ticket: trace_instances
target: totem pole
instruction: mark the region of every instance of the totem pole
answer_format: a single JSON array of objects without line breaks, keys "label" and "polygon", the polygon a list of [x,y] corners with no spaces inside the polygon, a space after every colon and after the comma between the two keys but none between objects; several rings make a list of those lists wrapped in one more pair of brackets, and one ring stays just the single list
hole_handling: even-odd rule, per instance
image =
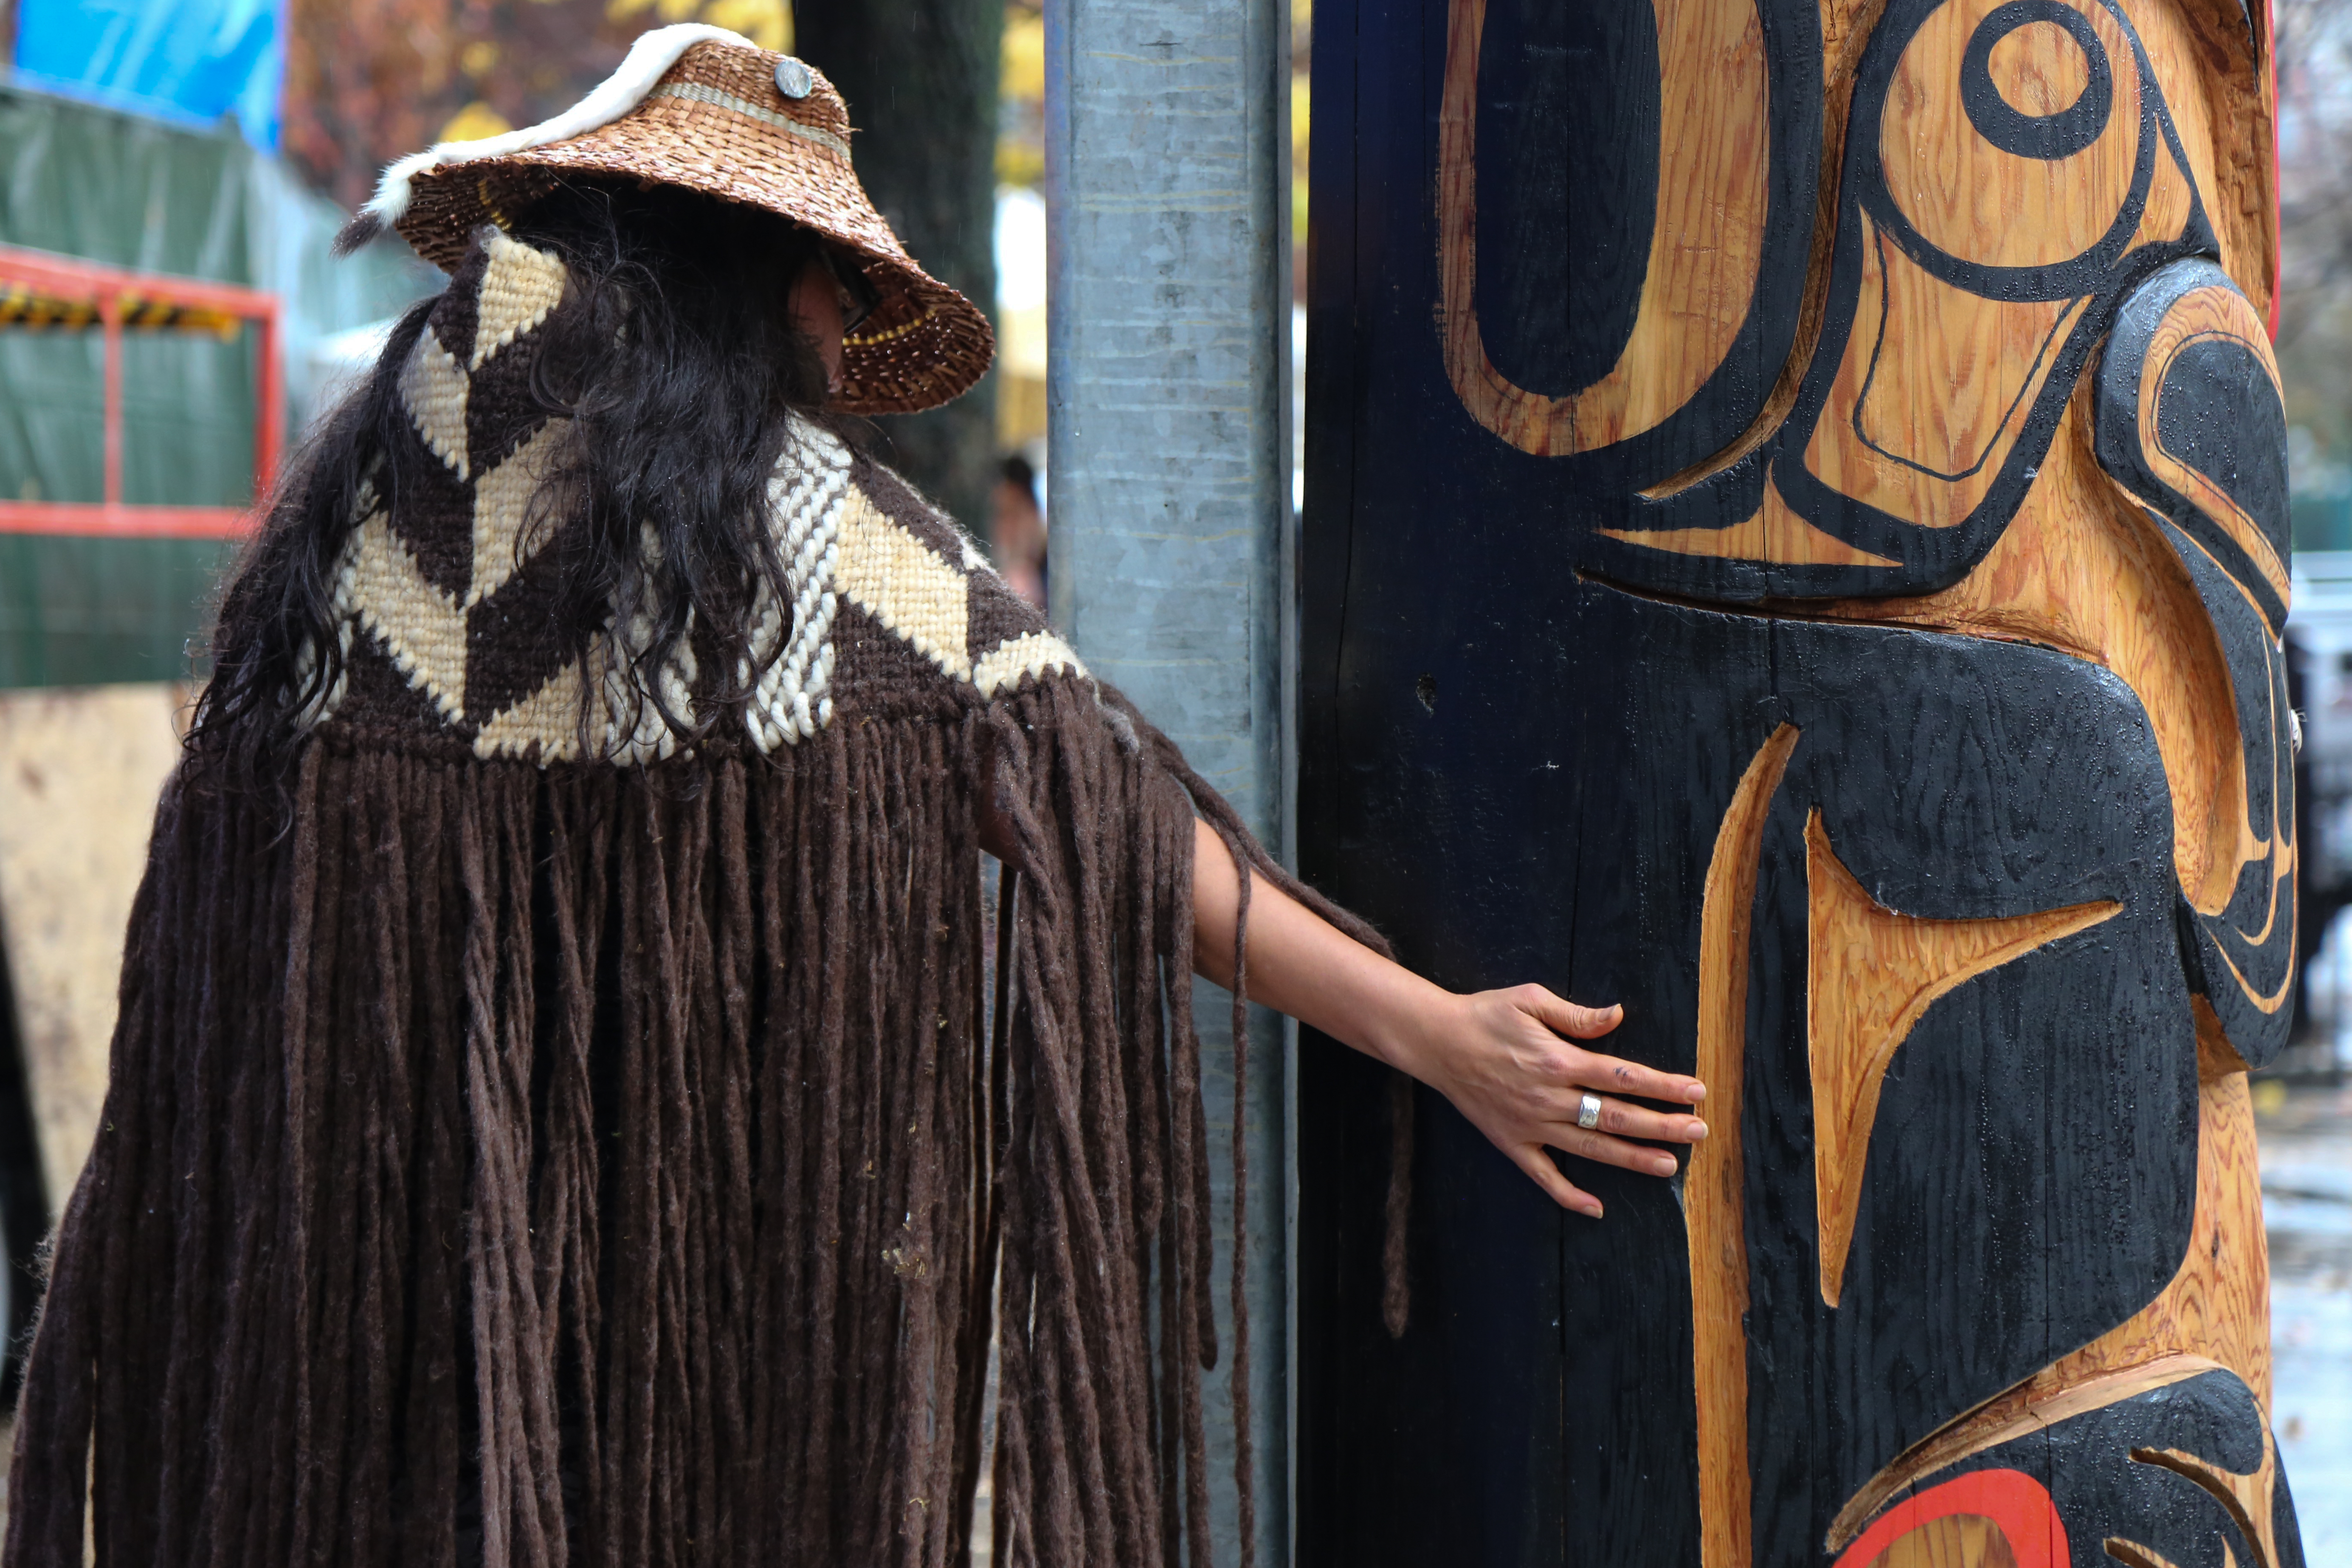
[{"label": "totem pole", "polygon": [[[2271,1438],[2266,1262],[2246,1075],[2284,1044],[2294,941],[2292,735],[2279,637],[2289,590],[2284,419],[2266,324],[2275,277],[2271,37],[2263,1],[1915,0],[1323,0],[1315,20],[1308,496],[1302,554],[1301,861],[1310,877],[1386,928],[1405,957],[1458,988],[1529,980],[1628,1015],[1606,1048],[1706,1079],[1712,1135],[1672,1184],[1569,1161],[1609,1207],[1601,1224],[1562,1214],[1425,1090],[1405,1141],[1379,1072],[1311,1040],[1301,1056],[1301,1563],[1750,1568],[2136,1564],[2145,1568],[2300,1568],[2293,1507]],[[1381,1313],[1391,1152],[1409,1152],[1402,1335]]]}]

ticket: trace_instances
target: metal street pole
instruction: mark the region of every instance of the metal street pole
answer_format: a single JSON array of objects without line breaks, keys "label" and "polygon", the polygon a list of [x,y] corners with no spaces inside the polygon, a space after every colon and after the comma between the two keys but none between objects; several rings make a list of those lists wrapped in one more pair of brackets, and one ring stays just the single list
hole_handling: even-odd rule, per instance
[{"label": "metal street pole", "polygon": [[[1049,478],[1052,614],[1094,671],[1127,692],[1283,855],[1289,852],[1291,481],[1289,471],[1288,14],[1280,0],[1046,0],[1046,174],[1049,219]],[[1252,1321],[1252,1400],[1259,1564],[1289,1560],[1288,1098],[1285,1031],[1266,1014],[1254,1025],[1245,1121],[1250,1141],[1249,1236],[1244,1259]],[[1219,1380],[1211,1414],[1218,1562],[1235,1561],[1231,1415]],[[1200,997],[1213,1119],[1230,1116],[1233,1083],[1222,992]],[[1220,1157],[1219,1217],[1230,1201],[1228,1165]]]}]

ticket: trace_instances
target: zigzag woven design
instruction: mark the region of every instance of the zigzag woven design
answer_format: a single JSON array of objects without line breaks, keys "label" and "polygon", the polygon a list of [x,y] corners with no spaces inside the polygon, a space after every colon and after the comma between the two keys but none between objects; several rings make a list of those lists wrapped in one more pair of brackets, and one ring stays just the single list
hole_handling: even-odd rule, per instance
[{"label": "zigzag woven design", "polygon": [[[491,230],[474,247],[404,354],[396,383],[406,422],[386,458],[397,479],[395,509],[366,499],[340,564],[335,594],[344,673],[321,703],[320,718],[361,727],[443,731],[480,754],[554,762],[579,757],[584,712],[593,748],[606,761],[637,763],[673,754],[681,741],[663,714],[694,711],[698,673],[687,638],[659,675],[660,704],[625,673],[652,634],[646,619],[602,633],[583,671],[555,625],[557,541],[578,523],[553,509],[535,526],[531,509],[572,430],[537,407],[527,390],[546,321],[563,302],[566,273],[556,258]],[[734,673],[752,686],[740,732],[762,752],[816,735],[842,711],[901,711],[940,679],[982,700],[1051,673],[1085,674],[1076,656],[990,568],[968,537],[902,480],[814,423],[797,419],[767,492],[791,604],[761,595],[748,664]]]}]

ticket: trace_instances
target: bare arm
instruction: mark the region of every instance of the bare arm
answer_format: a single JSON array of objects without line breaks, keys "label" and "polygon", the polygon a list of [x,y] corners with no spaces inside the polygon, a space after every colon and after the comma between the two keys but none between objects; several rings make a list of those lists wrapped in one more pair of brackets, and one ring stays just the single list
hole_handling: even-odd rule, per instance
[{"label": "bare arm", "polygon": [[[1248,958],[1252,997],[1420,1080],[1444,1094],[1526,1173],[1562,1205],[1598,1218],[1601,1204],[1570,1183],[1547,1152],[1553,1148],[1646,1173],[1670,1175],[1677,1163],[1669,1152],[1627,1140],[1692,1142],[1706,1136],[1706,1124],[1695,1114],[1651,1110],[1613,1095],[1696,1105],[1706,1093],[1699,1082],[1586,1050],[1572,1042],[1604,1036],[1622,1019],[1622,1009],[1580,1007],[1533,984],[1464,995],[1446,991],[1349,938],[1260,878],[1252,883]],[[1230,987],[1240,881],[1225,844],[1204,824],[1196,824],[1194,893],[1196,966],[1205,977]],[[1604,1095],[1599,1130],[1576,1126],[1580,1097],[1587,1091]]]}]

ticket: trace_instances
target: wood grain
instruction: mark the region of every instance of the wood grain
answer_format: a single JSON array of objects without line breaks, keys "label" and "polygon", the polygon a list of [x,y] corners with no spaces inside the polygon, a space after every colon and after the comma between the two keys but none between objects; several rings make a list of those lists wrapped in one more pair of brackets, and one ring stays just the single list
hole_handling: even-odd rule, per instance
[{"label": "wood grain", "polygon": [[1762,407],[1744,430],[1720,449],[1641,492],[1646,500],[1660,500],[1685,490],[1738,462],[1773,437],[1791,409],[1821,338],[1831,299],[1831,261],[1837,231],[1838,186],[1856,73],[1862,54],[1885,7],[1886,0],[1819,0],[1822,81],[1821,113],[1822,135],[1813,202],[1818,220],[1812,225],[1804,281],[1791,348]]},{"label": "wood grain", "polygon": [[2148,1363],[2175,1352],[2204,1355],[2240,1375],[2267,1414],[2272,1401],[2266,1232],[2263,1222],[2255,1130],[2246,1074],[2208,1004],[2196,998],[2200,1079],[2198,1200],[2189,1246],[2179,1272],[2160,1295],[2134,1318],[2063,1360],[2035,1381],[2044,1392],[2083,1376]]},{"label": "wood grain", "polygon": [[[2244,1067],[2222,1036],[2218,1019],[2200,997],[2192,1004],[2197,1017],[2200,1082],[2197,1201],[2189,1244],[2179,1271],[2160,1294],[2136,1316],[1912,1447],[1854,1495],[1839,1515],[1831,1535],[1832,1548],[1849,1541],[1886,1501],[1926,1477],[2019,1435],[2217,1368],[2231,1372],[2246,1384],[2267,1418],[2273,1402],[2267,1259],[2253,1118]],[[2268,1542],[2273,1457],[2255,1477],[2210,1483],[2244,1490],[2240,1501]]]},{"label": "wood grain", "polygon": [[1979,568],[1948,590],[1919,597],[1827,600],[1818,612],[1835,618],[1911,626],[2056,647],[2109,668],[2133,689],[2152,722],[2174,805],[2174,866],[2192,907],[2214,914],[2228,905],[2250,840],[2242,746],[2226,658],[2196,589],[2152,521],[2110,481],[2089,451],[2088,381],[2084,383],[2022,507]]},{"label": "wood grain", "polygon": [[2067,1568],[2070,1560],[2063,1526],[2044,1487],[2032,1476],[2014,1468],[1988,1468],[1959,1477],[1906,1500],[1839,1557],[1836,1568]]},{"label": "wood grain", "polygon": [[2005,1534],[1993,1521],[1979,1515],[1948,1515],[1931,1521],[1904,1534],[1871,1561],[1866,1568],[2016,1568],[2017,1561]]},{"label": "wood grain", "polygon": [[1923,528],[1952,527],[1969,515],[1992,487],[2058,357],[2059,342],[2081,310],[2080,300],[2012,301],[1981,297],[1930,274],[1864,215],[1861,299],[1823,408],[1801,453],[1805,468],[1833,490]]},{"label": "wood grain", "polygon": [[[1475,1136],[1424,1147],[1423,1300],[1451,1302],[1391,1347],[1365,1311],[1382,1167],[1328,1178],[1308,1194],[1358,1226],[1313,1322],[1364,1338],[1324,1357],[1304,1563],[1808,1562],[1839,1518],[1848,1544],[1927,1487],[1967,1458],[2040,1474],[2084,1560],[2114,1531],[2196,1562],[2171,1535],[2105,1516],[2134,1443],[2206,1452],[2179,1411],[2228,1403],[2228,1464],[2252,1466],[2247,1390],[2268,1394],[2240,1149],[2243,1079],[2195,1072],[2189,994],[2210,978],[2179,950],[2197,917],[2260,927],[2231,904],[2263,806],[2241,725],[2243,653],[2216,627],[2210,584],[2096,463],[2089,383],[2126,300],[2178,258],[2216,252],[2261,309],[2268,295],[2267,93],[2238,0],[2058,0],[2068,16],[2002,32],[2000,0],[1727,0],[1611,5],[1573,63],[1530,61],[1562,34],[1538,0],[1455,0],[1399,7],[1336,0],[1318,71],[1316,363],[1304,616],[1310,695],[1302,854],[1434,963],[1549,964],[1592,994],[1647,995],[1621,1037],[1626,1053],[1706,1077],[1716,1131],[1680,1188],[1685,1232],[1600,1255],[1496,1202]],[[1958,970],[2002,959],[1976,921],[1927,927],[1905,917],[2085,911],[2115,899],[2109,923],[1934,998]],[[2093,89],[2085,27],[2110,71],[2111,108],[2079,153],[2035,158],[1978,129],[1990,91],[2025,121],[2056,118]],[[1982,1529],[1910,1517],[1855,1564],[1995,1561]],[[1549,139],[1531,81],[1637,113],[1621,140]],[[1491,1376],[1510,1311],[1550,1289],[1513,1376]],[[1509,234],[1565,235],[1566,262],[1506,261]],[[1979,33],[1991,43],[1971,113],[1954,95]],[[1688,1354],[1693,1393],[1647,1398]],[[1717,65],[1695,76],[1675,61],[1706,37]],[[1548,300],[1552,277],[1607,282]],[[1337,1128],[1354,1101],[1305,1109]]]},{"label": "wood grain", "polygon": [[1827,1306],[1838,1304],[1884,1076],[1899,1047],[1931,1003],[1967,980],[2117,914],[2123,906],[2109,900],[2011,917],[1964,920],[1922,919],[1888,910],[1874,900],[1838,858],[1816,807],[1806,826],[1808,905],[1808,1049],[1811,1074],[1820,1291]]},{"label": "wood grain", "polygon": [[[1888,92],[1877,142],[1888,190],[1897,208],[1927,243],[1956,259],[1991,268],[2043,266],[2063,262],[2093,249],[2125,206],[2141,150],[2140,89],[2131,37],[2098,0],[2074,0],[2070,6],[2104,47],[2112,97],[2104,129],[2086,148],[2061,159],[2024,156],[1996,144],[1972,124],[1958,68],[1975,31],[2007,0],[1953,0],[1932,12],[1908,41]],[[2036,113],[2025,77],[2052,81],[2075,74],[2085,62],[2083,49],[2062,27],[2043,22],[2010,32],[1994,62],[1992,87],[2019,112]],[[1924,389],[1949,397],[1948,385]]]},{"label": "wood grain", "polygon": [[180,756],[178,723],[189,696],[184,687],[158,684],[0,693],[0,961],[12,983],[47,1197],[52,1215],[64,1210],[95,1137],[106,1089],[126,926],[145,863],[150,827],[161,786]]},{"label": "wood grain", "polygon": [[2170,1448],[2134,1448],[2134,1460],[2169,1470],[2191,1481],[2221,1503],[2259,1555],[2255,1568],[2278,1568],[2279,1561],[2274,1525],[2273,1497],[2278,1472],[2276,1447],[2266,1425],[2263,1433],[2263,1455],[2260,1466],[2251,1474],[2231,1471],[2199,1456]]},{"label": "wood grain", "polygon": [[2036,1402],[2027,1396],[2031,1383],[2007,1392],[1916,1445],[1856,1492],[1835,1518],[1826,1540],[1830,1550],[1839,1551],[1853,1543],[1878,1513],[1904,1491],[1944,1469],[2027,1434],[2150,1391],[2219,1370],[2218,1363],[2200,1356],[2179,1353],[2137,1367],[2097,1374],[2069,1384]]},{"label": "wood grain", "polygon": [[1519,449],[1543,457],[1591,451],[1654,428],[1685,405],[1721,364],[1748,316],[1762,254],[1770,148],[1767,70],[1760,21],[1753,5],[1732,0],[1655,0],[1661,109],[1657,202],[1645,275],[1633,331],[1614,366],[1596,383],[1559,396],[1522,388],[1496,368],[1486,349],[1477,305],[1476,109],[1486,0],[1451,0],[1441,121],[1438,195],[1443,329],[1449,377],[1464,405],[1478,423]]},{"label": "wood grain", "polygon": [[1649,531],[1601,529],[1604,536],[1642,547],[1685,554],[1789,563],[1893,567],[1898,563],[1834,538],[1790,508],[1768,478],[1762,506],[1746,521],[1722,529],[1693,529]]},{"label": "wood grain", "polygon": [[2212,285],[2189,290],[2166,312],[2147,350],[2139,388],[2138,425],[2143,456],[2156,476],[2192,502],[2243,550],[2283,605],[2290,596],[2289,572],[2262,524],[2209,476],[2177,458],[2158,439],[2159,400],[2164,397],[2169,363],[2185,351],[2200,342],[2223,342],[2242,349],[2257,358],[2276,385],[2279,373],[2264,326],[2248,300],[2227,286]]},{"label": "wood grain", "polygon": [[[2177,241],[2196,207],[2195,193],[2142,110],[2143,87],[2130,33],[2095,0],[2069,0],[2065,7],[2091,47],[2053,22],[2011,30],[1991,52],[1988,91],[2011,110],[2034,118],[2063,113],[2088,96],[2105,104],[2099,134],[2067,157],[2023,156],[1981,133],[1959,66],[1972,37],[2004,0],[1953,0],[1930,13],[1901,50],[1873,125],[1850,129],[1877,162],[1893,211],[1824,205],[1821,232],[1846,225],[1857,261],[1845,286],[1858,290],[1841,337],[1804,348],[1833,355],[1822,404],[1801,444],[1773,460],[1802,467],[1832,493],[1924,529],[1958,528],[1995,490],[2100,282],[2085,272],[2072,294],[2011,280],[2024,268],[2067,268],[2097,253],[2138,199],[2132,244]],[[1714,542],[1704,528],[1606,535],[1671,552],[1802,565],[1882,563],[1823,551],[1775,518],[1766,510]],[[1726,465],[1729,450],[1644,493],[1667,496]],[[1732,448],[1746,451],[1761,438],[1753,428]]]},{"label": "wood grain", "polygon": [[2190,169],[2219,235],[2221,265],[2252,300],[2257,316],[2269,322],[2274,316],[2278,258],[2275,76],[2271,48],[2270,6],[2232,0],[2122,0],[2122,7],[2137,34],[2178,124]]},{"label": "wood grain", "polygon": [[1764,823],[1801,731],[1783,722],[1749,762],[1719,828],[1706,878],[1702,905],[1696,1074],[1709,1088],[1709,1138],[1694,1150],[1683,1187],[1690,1266],[1700,1490],[1702,1568],[1746,1568],[1752,1557],[1746,1317],[1749,1302],[1744,1201],[1744,1153],[1740,1130],[1748,1022],[1748,979],[1752,917]]}]

